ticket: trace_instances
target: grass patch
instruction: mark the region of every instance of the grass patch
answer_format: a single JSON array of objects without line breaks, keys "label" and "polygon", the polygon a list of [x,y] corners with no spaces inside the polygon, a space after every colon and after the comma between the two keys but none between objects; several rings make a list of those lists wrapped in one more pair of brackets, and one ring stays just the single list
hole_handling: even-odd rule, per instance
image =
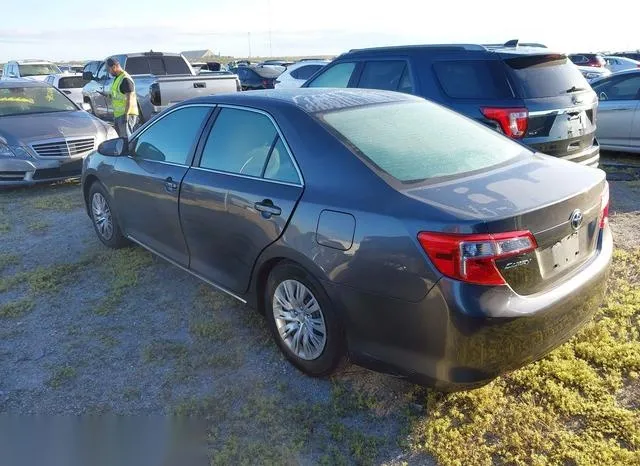
[{"label": "grass patch", "polygon": [[501,378],[482,388],[469,392],[442,394],[430,391],[426,396],[427,417],[414,420],[411,436],[413,450],[432,453],[442,465],[458,465],[462,458],[469,464],[508,464],[512,465],[551,464],[589,465],[594,464],[640,464],[640,412],[618,403],[620,392],[638,390],[640,383],[634,376],[640,369],[640,281],[638,277],[640,254],[639,249],[632,252],[616,251],[606,300],[594,319],[577,336],[542,360]]},{"label": "grass patch", "polygon": [[143,358],[144,362],[148,363],[165,362],[169,360],[181,360],[187,358],[189,353],[188,348],[184,343],[166,340],[157,340],[148,345],[143,351]]},{"label": "grass patch", "polygon": [[30,232],[35,233],[42,233],[46,231],[49,227],[50,225],[48,222],[40,220],[41,221],[35,221],[31,223],[27,226],[27,230]]},{"label": "grass patch", "polygon": [[50,387],[55,389],[59,388],[68,382],[76,378],[77,374],[76,369],[68,365],[54,369],[52,375],[47,383]]},{"label": "grass patch", "polygon": [[140,248],[126,248],[117,250],[110,250],[101,255],[100,259],[101,261],[100,267],[102,276],[106,279],[109,289],[106,295],[94,310],[96,314],[103,316],[109,315],[115,311],[121,303],[126,291],[137,286],[141,271],[152,263],[152,258],[151,254]]},{"label": "grass patch", "polygon": [[19,256],[12,254],[3,253],[1,254],[0,255],[0,272],[1,272],[6,268],[12,266],[18,265],[20,263],[20,259]]},{"label": "grass patch", "polygon": [[12,276],[0,279],[0,292],[4,292],[26,283],[32,295],[38,295],[55,293],[59,291],[62,286],[72,282],[77,276],[78,270],[86,263],[81,262],[70,264],[59,264],[47,267],[40,267],[33,270],[18,273]]},{"label": "grass patch", "polygon": [[7,233],[11,231],[11,226],[9,223],[5,222],[0,222],[0,233]]},{"label": "grass patch", "polygon": [[0,305],[0,318],[16,318],[21,317],[32,311],[35,305],[33,301],[29,299],[23,299],[11,302]]},{"label": "grass patch", "polygon": [[56,189],[56,187],[51,187],[49,191],[40,191],[39,196],[30,198],[27,204],[32,208],[40,210],[63,211],[70,211],[83,207],[84,202],[82,198],[81,190],[77,189],[67,189],[69,188]]},{"label": "grass patch", "polygon": [[126,401],[133,401],[140,400],[142,397],[142,393],[140,389],[132,387],[128,387],[130,388],[125,389],[123,393],[123,399]]},{"label": "grass patch", "polygon": [[232,325],[228,322],[217,319],[215,320],[201,321],[191,322],[189,329],[190,331],[195,337],[212,340],[227,340],[232,337]]}]

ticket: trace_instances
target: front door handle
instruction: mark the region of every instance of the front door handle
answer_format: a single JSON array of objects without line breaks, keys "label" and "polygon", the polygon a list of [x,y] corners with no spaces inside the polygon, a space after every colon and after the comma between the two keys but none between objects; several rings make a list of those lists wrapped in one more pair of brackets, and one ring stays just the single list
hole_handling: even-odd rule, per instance
[{"label": "front door handle", "polygon": [[274,205],[270,199],[266,199],[261,202],[255,203],[254,206],[257,211],[261,212],[264,218],[269,218],[272,216],[279,216],[282,212],[280,207]]},{"label": "front door handle", "polygon": [[165,189],[166,191],[172,193],[178,190],[178,185],[177,183],[173,181],[171,177],[168,177],[165,181]]}]

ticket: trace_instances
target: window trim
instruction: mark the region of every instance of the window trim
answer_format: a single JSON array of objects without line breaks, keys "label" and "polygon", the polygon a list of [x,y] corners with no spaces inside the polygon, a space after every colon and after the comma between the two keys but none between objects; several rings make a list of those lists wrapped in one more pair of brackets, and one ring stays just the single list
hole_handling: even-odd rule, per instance
[{"label": "window trim", "polygon": [[[128,144],[132,142],[137,142],[138,138],[144,134],[148,129],[154,126],[171,114],[182,109],[196,107],[209,107],[210,109],[207,115],[204,119],[202,128],[194,146],[192,147],[184,164],[179,164],[179,163],[138,158],[138,160],[143,160],[146,162],[154,162],[156,163],[188,168],[192,167],[197,155],[200,142],[204,131],[207,127],[215,110],[216,104],[210,104],[204,103],[202,104],[193,104],[177,106],[176,108],[169,109],[167,112],[152,120],[146,125],[142,126],[131,135]],[[133,160],[137,160],[135,156],[131,155],[130,151],[128,151],[127,157]]]},{"label": "window trim", "polygon": [[[202,137],[198,144],[191,168],[219,174],[283,185],[304,188],[304,179],[297,162],[279,126],[274,119],[268,112],[258,109],[230,104],[218,104],[214,113],[210,118],[202,132]],[[297,173],[299,182],[293,183],[265,178],[262,176],[255,176],[242,174],[204,167],[200,166],[203,151],[212,129],[220,113],[223,108],[235,109],[236,110],[247,111],[263,115],[268,118],[276,130],[277,136],[274,140],[281,139],[288,155]],[[267,158],[267,163],[270,158],[274,145],[273,143]]]}]

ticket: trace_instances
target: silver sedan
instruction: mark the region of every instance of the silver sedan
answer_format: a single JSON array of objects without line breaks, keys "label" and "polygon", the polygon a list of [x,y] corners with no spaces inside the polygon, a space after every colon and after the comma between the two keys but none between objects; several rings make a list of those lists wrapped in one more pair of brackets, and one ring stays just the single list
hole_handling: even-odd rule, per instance
[{"label": "silver sedan", "polygon": [[102,141],[115,137],[115,132],[110,126],[81,109],[58,90],[42,82],[17,79],[15,80],[0,81],[0,186],[23,185],[78,177],[81,173],[83,158],[95,149]]},{"label": "silver sedan", "polygon": [[593,82],[592,86],[599,98],[599,103],[596,135],[602,148],[608,150],[640,153],[640,70],[630,70],[613,74],[608,77]]}]

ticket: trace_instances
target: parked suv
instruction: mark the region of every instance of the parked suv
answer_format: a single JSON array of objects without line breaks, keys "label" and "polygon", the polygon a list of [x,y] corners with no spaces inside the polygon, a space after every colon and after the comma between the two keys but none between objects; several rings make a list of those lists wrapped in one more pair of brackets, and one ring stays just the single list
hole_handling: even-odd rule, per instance
[{"label": "parked suv", "polygon": [[308,80],[302,87],[354,87],[393,90],[418,95],[439,103],[487,125],[543,153],[596,167],[599,160],[599,146],[595,139],[597,97],[578,69],[564,54],[554,53],[539,44],[518,45],[516,40],[500,46],[466,45],[434,45],[389,47],[353,50],[340,56]]},{"label": "parked suv", "polygon": [[581,53],[577,54],[573,54],[569,55],[569,59],[575,64],[579,66],[600,67],[606,67],[606,62],[605,58],[601,54],[587,53]]}]

